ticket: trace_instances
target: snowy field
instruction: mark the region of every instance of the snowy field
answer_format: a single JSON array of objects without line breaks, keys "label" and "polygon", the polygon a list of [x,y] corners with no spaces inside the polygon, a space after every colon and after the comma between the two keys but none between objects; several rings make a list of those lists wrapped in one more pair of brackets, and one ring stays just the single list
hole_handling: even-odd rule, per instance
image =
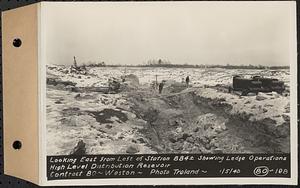
[{"label": "snowy field", "polygon": [[248,77],[259,75],[267,77],[271,77],[276,78],[285,82],[288,87],[289,85],[290,75],[289,70],[285,69],[281,70],[272,70],[256,69],[252,70],[248,69],[233,69],[211,68],[204,69],[184,68],[154,68],[116,67],[96,67],[88,69],[88,73],[95,76],[80,76],[80,78],[75,74],[65,74],[61,72],[56,69],[50,70],[48,68],[48,72],[59,76],[61,79],[76,82],[78,87],[83,86],[97,86],[106,85],[108,79],[114,77],[119,78],[123,75],[128,74],[132,74],[136,75],[139,79],[140,84],[144,85],[148,85],[152,82],[156,80],[156,74],[158,81],[165,80],[173,80],[177,82],[182,82],[182,79],[189,75],[191,80],[191,84],[195,86],[202,86],[204,85],[213,86],[217,84],[228,85],[232,84],[232,76],[237,75],[242,75]]},{"label": "snowy field", "polygon": [[[60,84],[47,84],[47,155],[84,154],[159,153],[256,153],[289,152],[289,128],[290,124],[289,115],[289,70],[208,69],[174,68],[147,68],[103,67],[87,68],[85,72],[72,71],[70,67],[50,65],[47,68],[47,78],[56,78],[66,82],[71,82],[73,86]],[[260,93],[256,96],[241,96],[206,86],[222,85],[227,86],[231,85],[233,75],[244,75],[248,77],[259,75],[278,79],[285,82],[287,90],[287,95],[280,95],[275,92],[267,93]],[[108,86],[108,80],[114,78],[121,81],[121,77],[130,74],[135,75],[139,81],[131,87],[132,82],[125,83],[129,89],[116,93],[108,93],[80,90],[75,88],[88,88]],[[157,78],[159,82],[166,79],[167,86],[161,95],[150,86]],[[191,86],[187,89],[181,80],[190,75]],[[181,88],[175,92],[172,90],[175,85]]]}]

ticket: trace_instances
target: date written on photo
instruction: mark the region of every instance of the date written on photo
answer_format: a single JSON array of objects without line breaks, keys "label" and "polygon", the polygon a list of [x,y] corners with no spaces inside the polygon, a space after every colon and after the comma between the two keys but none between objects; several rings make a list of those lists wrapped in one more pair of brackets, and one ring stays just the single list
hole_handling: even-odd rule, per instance
[{"label": "date written on photo", "polygon": [[69,179],[82,179],[105,178],[154,178],[175,177],[173,178],[188,177],[283,177],[290,178],[290,154],[179,154],[169,154],[157,155],[88,155],[78,156],[74,155],[56,156],[47,156],[47,174],[48,180]]}]

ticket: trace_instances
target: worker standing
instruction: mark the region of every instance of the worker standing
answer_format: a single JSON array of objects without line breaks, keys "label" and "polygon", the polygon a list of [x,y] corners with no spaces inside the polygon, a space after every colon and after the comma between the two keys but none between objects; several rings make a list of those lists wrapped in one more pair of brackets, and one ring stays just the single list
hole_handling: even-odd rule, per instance
[{"label": "worker standing", "polygon": [[164,86],[164,82],[162,81],[159,85],[159,94],[161,94]]},{"label": "worker standing", "polygon": [[186,78],[186,86],[189,87],[189,85],[190,79],[188,75]]}]

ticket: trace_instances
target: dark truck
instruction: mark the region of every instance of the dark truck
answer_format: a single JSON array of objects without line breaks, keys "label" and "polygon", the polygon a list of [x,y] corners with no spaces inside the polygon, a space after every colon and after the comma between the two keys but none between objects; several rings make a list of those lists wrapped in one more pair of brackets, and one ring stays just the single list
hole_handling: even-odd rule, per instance
[{"label": "dark truck", "polygon": [[229,87],[229,92],[234,91],[240,91],[242,95],[246,95],[249,93],[253,93],[257,94],[259,92],[270,92],[274,91],[280,94],[285,90],[284,82],[277,79],[261,77],[262,76],[254,76],[251,78],[244,78],[240,76],[234,76],[233,78],[233,82],[232,87]]}]

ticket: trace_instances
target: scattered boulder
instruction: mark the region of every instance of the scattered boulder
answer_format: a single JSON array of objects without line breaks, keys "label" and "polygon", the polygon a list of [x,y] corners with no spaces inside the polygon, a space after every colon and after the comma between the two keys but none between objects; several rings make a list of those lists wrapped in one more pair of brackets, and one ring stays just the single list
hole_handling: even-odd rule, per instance
[{"label": "scattered boulder", "polygon": [[85,148],[86,144],[82,141],[84,140],[80,140],[75,147],[71,152],[70,155],[85,155],[86,153],[86,146]]},{"label": "scattered boulder", "polygon": [[182,139],[186,140],[187,138],[191,136],[191,135],[187,133],[183,133],[182,138]]},{"label": "scattered boulder", "polygon": [[173,148],[176,150],[182,150],[183,148],[183,144],[179,142],[175,142],[177,143],[174,143]]},{"label": "scattered boulder", "polygon": [[276,124],[276,120],[269,118],[264,118],[262,121],[263,124],[275,126]]},{"label": "scattered boulder", "polygon": [[176,126],[177,123],[175,119],[172,118],[168,120],[169,125],[172,126]]},{"label": "scattered boulder", "polygon": [[178,133],[181,133],[182,131],[182,127],[178,127],[178,129],[177,127],[175,131]]},{"label": "scattered boulder", "polygon": [[126,150],[126,153],[133,154],[140,152],[139,151],[138,147],[134,145],[129,146]]},{"label": "scattered boulder", "polygon": [[77,94],[76,94],[74,98],[80,100],[86,100],[95,99],[95,97],[91,95],[88,94],[84,95],[83,95],[79,93]]},{"label": "scattered boulder", "polygon": [[194,137],[191,136],[187,138],[186,141],[193,144],[195,141]]},{"label": "scattered boulder", "polygon": [[183,126],[184,122],[185,121],[180,118],[170,118],[168,122],[170,126]]},{"label": "scattered boulder", "polygon": [[173,143],[175,143],[177,141],[171,134],[169,137],[169,141]]},{"label": "scattered boulder", "polygon": [[74,92],[78,92],[78,88],[74,86],[68,85],[65,87],[65,90]]},{"label": "scattered boulder", "polygon": [[273,94],[274,98],[279,98],[280,96],[280,94],[276,93],[278,92],[272,91],[272,96]]},{"label": "scattered boulder", "polygon": [[219,148],[216,148],[211,151],[215,154],[222,154],[223,152],[223,150]]},{"label": "scattered boulder", "polygon": [[149,107],[144,115],[143,114],[143,119],[147,121],[151,124],[153,124],[158,118],[159,112],[160,111],[151,107],[150,108]]},{"label": "scattered boulder", "polygon": [[265,104],[264,107],[273,107],[275,105],[271,104]]},{"label": "scattered boulder", "polygon": [[137,140],[141,143],[146,143],[146,141],[142,138],[138,138]]},{"label": "scattered boulder", "polygon": [[57,78],[47,78],[46,81],[47,85],[51,85],[56,86],[57,84]]},{"label": "scattered boulder", "polygon": [[205,149],[210,150],[211,149],[211,145],[212,144],[208,143],[204,145]]},{"label": "scattered boulder", "polygon": [[81,95],[80,94],[76,94],[74,98],[76,99],[80,98]]},{"label": "scattered boulder", "polygon": [[55,101],[55,104],[62,104],[61,100],[57,100],[59,101]]},{"label": "scattered boulder", "polygon": [[120,80],[119,80],[115,78],[110,78],[108,81],[108,93],[112,93],[111,94],[120,92],[121,84],[120,85]]},{"label": "scattered boulder", "polygon": [[71,116],[69,117],[64,117],[61,119],[60,120],[60,121],[63,126],[72,126],[70,127],[74,126],[73,127],[77,126],[77,122],[75,118]]},{"label": "scattered boulder", "polygon": [[184,152],[185,151],[186,153],[190,153],[189,152],[193,147],[193,145],[192,144],[188,142],[184,142],[182,146]]},{"label": "scattered boulder", "polygon": [[282,119],[283,117],[284,121],[289,122],[290,120],[290,116],[287,114],[282,114]]},{"label": "scattered boulder", "polygon": [[197,132],[198,132],[200,128],[198,127],[197,127],[192,131]]},{"label": "scattered boulder", "polygon": [[290,103],[288,103],[285,107],[285,113],[290,113]]},{"label": "scattered boulder", "polygon": [[72,107],[70,108],[66,108],[62,110],[62,115],[65,117],[69,117],[73,115],[81,115],[80,108],[76,107]]},{"label": "scattered boulder", "polygon": [[259,92],[256,97],[256,100],[261,101],[266,99],[269,97],[267,95],[260,92]]},{"label": "scattered boulder", "polygon": [[243,104],[250,104],[251,103],[250,100],[248,100]]},{"label": "scattered boulder", "polygon": [[222,123],[214,127],[215,131],[218,133],[220,133],[226,130],[227,130],[227,128],[225,122]]}]

